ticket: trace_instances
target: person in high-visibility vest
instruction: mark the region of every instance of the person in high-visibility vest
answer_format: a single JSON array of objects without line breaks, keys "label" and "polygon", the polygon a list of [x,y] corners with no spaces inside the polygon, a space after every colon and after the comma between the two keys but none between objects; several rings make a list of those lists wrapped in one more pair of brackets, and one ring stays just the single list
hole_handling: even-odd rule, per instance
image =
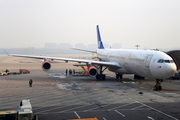
[{"label": "person in high-visibility vest", "polygon": [[32,87],[32,84],[33,82],[31,78],[29,81],[29,86]]},{"label": "person in high-visibility vest", "polygon": [[68,72],[67,68],[66,71],[66,77],[68,73]]},{"label": "person in high-visibility vest", "polygon": [[72,74],[72,70],[70,68],[69,73],[70,76]]}]

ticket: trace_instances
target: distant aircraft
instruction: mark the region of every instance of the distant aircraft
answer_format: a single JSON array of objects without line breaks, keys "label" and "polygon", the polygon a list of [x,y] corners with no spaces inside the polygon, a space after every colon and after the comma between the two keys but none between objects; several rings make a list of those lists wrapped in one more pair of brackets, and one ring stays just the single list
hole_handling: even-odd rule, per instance
[{"label": "distant aircraft", "polygon": [[[48,59],[55,60],[62,60],[66,62],[71,61],[71,62],[86,63],[87,67],[86,71],[89,76],[94,77],[99,80],[104,80],[107,78],[106,77],[103,73],[104,70],[108,68],[110,71],[115,72],[116,76],[117,79],[122,77],[123,74],[132,74],[144,77],[147,77],[156,80],[156,84],[154,88],[156,90],[160,90],[162,89],[161,84],[162,80],[171,76],[175,73],[177,69],[176,65],[171,57],[165,53],[159,51],[147,50],[141,50],[121,49],[105,49],[101,40],[101,38],[99,30],[99,26],[97,24],[97,36],[98,48],[96,51],[88,50],[81,50],[84,51],[96,53],[98,58],[99,58],[99,61],[98,61],[79,59],[61,58],[57,57],[37,56],[26,55],[14,54],[7,54],[10,56],[22,57],[40,59],[44,59],[44,61],[42,64],[42,69],[46,71],[50,69],[51,65]],[[94,65],[96,65],[100,67],[100,71],[98,72]],[[78,49],[76,50],[80,50],[82,49]]]}]

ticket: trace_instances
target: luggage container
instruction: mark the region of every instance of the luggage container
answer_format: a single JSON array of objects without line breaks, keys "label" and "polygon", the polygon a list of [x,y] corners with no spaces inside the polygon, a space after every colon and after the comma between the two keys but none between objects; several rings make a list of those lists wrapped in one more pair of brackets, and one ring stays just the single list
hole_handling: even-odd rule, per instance
[{"label": "luggage container", "polygon": [[30,73],[30,71],[25,69],[19,69],[20,74],[23,74]]}]

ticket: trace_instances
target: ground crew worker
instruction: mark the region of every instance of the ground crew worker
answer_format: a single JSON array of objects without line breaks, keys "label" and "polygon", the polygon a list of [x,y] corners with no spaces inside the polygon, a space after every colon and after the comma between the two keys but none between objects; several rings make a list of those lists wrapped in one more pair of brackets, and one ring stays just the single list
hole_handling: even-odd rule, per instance
[{"label": "ground crew worker", "polygon": [[70,68],[69,70],[69,76],[70,74]]},{"label": "ground crew worker", "polygon": [[69,73],[70,76],[72,74],[72,70],[70,68]]},{"label": "ground crew worker", "polygon": [[5,71],[6,73],[10,71],[8,70],[7,68]]},{"label": "ground crew worker", "polygon": [[33,82],[31,78],[29,81],[29,86],[32,87],[32,84]]},{"label": "ground crew worker", "polygon": [[66,71],[66,77],[68,73],[68,72],[67,68]]},{"label": "ground crew worker", "polygon": [[75,74],[75,70],[73,68],[73,74]]}]

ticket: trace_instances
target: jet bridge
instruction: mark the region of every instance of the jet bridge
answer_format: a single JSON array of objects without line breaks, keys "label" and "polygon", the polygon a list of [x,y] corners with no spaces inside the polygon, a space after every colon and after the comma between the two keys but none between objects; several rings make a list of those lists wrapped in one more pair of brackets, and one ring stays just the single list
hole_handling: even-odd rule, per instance
[{"label": "jet bridge", "polygon": [[177,67],[177,71],[178,70],[180,69],[180,50],[171,50],[173,51],[169,51],[165,53],[168,54],[171,58],[172,56],[172,58],[174,61]]}]

